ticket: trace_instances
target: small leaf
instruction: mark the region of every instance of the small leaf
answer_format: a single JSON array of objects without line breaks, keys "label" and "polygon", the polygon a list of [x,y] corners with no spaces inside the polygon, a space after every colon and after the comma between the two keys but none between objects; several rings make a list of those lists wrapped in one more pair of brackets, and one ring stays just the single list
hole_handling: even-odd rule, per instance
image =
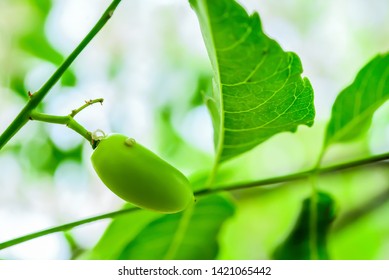
[{"label": "small leaf", "polygon": [[333,106],[331,118],[327,128],[325,140],[325,146],[338,142],[342,142],[351,140],[365,132],[369,127],[374,113],[389,97],[389,53],[382,55],[378,55],[360,70],[352,84],[343,90],[338,96]]},{"label": "small leaf", "polygon": [[[303,201],[303,206],[296,223],[288,237],[278,246],[273,255],[273,259],[286,260],[306,260],[311,259],[310,224],[310,218],[312,214],[311,207],[311,198],[308,198]],[[329,255],[327,251],[327,237],[329,229],[335,217],[335,203],[331,196],[323,192],[319,192],[317,195],[317,214],[316,239],[317,243],[314,245],[316,246],[319,259],[329,259]]]},{"label": "small leaf", "polygon": [[124,249],[120,255],[120,259],[213,259],[217,256],[218,250],[218,243],[217,239],[220,228],[227,218],[233,214],[234,208],[231,203],[223,197],[216,195],[201,198],[194,207],[183,212],[175,214],[166,215],[152,222],[139,233],[136,238],[129,243]]},{"label": "small leaf", "polygon": [[284,52],[277,42],[266,36],[262,30],[260,19],[257,13],[249,16],[245,10],[233,0],[189,0],[197,15],[214,72],[213,95],[206,97],[206,102],[211,112],[215,133],[214,138],[217,155],[217,162],[225,161],[251,149],[278,133],[286,131],[295,131],[300,124],[312,126],[314,117],[313,91],[308,79],[301,78],[302,68],[300,60],[296,54],[289,52]]}]

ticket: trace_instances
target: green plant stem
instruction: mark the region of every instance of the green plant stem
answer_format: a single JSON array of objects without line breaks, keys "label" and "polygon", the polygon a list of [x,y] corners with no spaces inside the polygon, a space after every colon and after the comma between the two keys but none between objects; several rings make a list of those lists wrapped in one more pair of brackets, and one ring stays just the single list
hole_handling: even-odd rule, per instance
[{"label": "green plant stem", "polygon": [[317,207],[318,200],[318,196],[317,179],[318,175],[315,171],[309,178],[310,178],[311,184],[311,198],[309,208],[310,206],[309,225],[309,237],[310,255],[310,259],[313,260],[317,260],[318,258],[318,236],[317,232],[318,226],[318,205]]},{"label": "green plant stem", "polygon": [[77,109],[73,110],[72,111],[70,115],[71,117],[75,117],[75,115],[82,111],[84,109],[91,105],[95,104],[96,103],[100,103],[102,106],[102,104],[104,100],[103,98],[97,98],[99,99],[89,100],[84,102],[86,103]]},{"label": "green plant stem", "polygon": [[58,81],[64,73],[78,56],[96,35],[102,28],[112,16],[114,11],[118,5],[122,0],[113,0],[109,7],[105,11],[101,17],[95,25],[91,30],[81,42],[67,58],[62,64],[52,75],[42,87],[36,92],[30,96],[30,99],[25,106],[16,117],[13,121],[0,136],[0,151],[8,141],[28,122],[31,113],[45,97],[51,89]]},{"label": "green plant stem", "polygon": [[74,116],[80,112],[84,109],[96,103],[102,103],[104,99],[102,98],[86,101],[84,105],[72,111],[69,115],[65,116],[50,115],[48,114],[40,113],[34,110],[30,113],[29,119],[39,121],[50,123],[61,124],[65,125],[79,134],[87,140],[93,146],[92,132],[88,131],[81,125],[76,121],[74,120]]},{"label": "green plant stem", "polygon": [[1,243],[0,244],[0,250],[22,243],[30,240],[50,234],[58,232],[66,231],[78,226],[89,223],[97,221],[104,219],[113,218],[122,215],[140,210],[139,208],[129,208],[104,214],[96,216],[70,223],[65,224],[40,231],[23,236]]},{"label": "green plant stem", "polygon": [[[206,189],[195,192],[195,196],[202,196],[220,192],[240,190],[274,184],[285,183],[309,178],[315,171],[318,175],[323,174],[334,173],[345,170],[361,166],[372,164],[389,159],[389,152],[383,154],[374,156],[367,158],[335,165],[318,169],[313,169],[288,175],[277,177],[245,183],[218,187],[213,189],[206,188]],[[68,230],[77,226],[108,218],[113,218],[120,215],[133,212],[133,211],[140,210],[139,208],[132,208],[123,210],[116,211],[66,224],[30,234],[14,239],[1,243],[0,244],[0,250],[46,235],[57,232]]]},{"label": "green plant stem", "polygon": [[92,133],[88,131],[81,125],[76,121],[74,119],[71,115],[63,116],[50,115],[36,112],[37,111],[32,111],[30,115],[30,120],[33,120],[45,122],[65,125],[79,134],[83,137],[92,145]]},{"label": "green plant stem", "polygon": [[315,167],[309,170],[286,175],[282,176],[248,182],[246,183],[244,182],[233,184],[226,186],[215,186],[211,189],[207,188],[200,190],[195,193],[198,196],[206,195],[214,193],[218,193],[224,191],[231,191],[247,189],[257,187],[265,186],[274,184],[285,183],[299,180],[306,179],[316,172],[318,175],[338,172],[344,170],[366,165],[372,164],[389,159],[389,152],[382,154],[373,156],[366,158],[348,162],[334,165],[326,167],[322,167],[317,169]]},{"label": "green plant stem", "polygon": [[317,170],[320,169],[321,163],[326,151],[326,147],[324,144],[319,155],[316,163],[313,169],[312,175],[310,176],[311,186],[310,214],[309,217],[309,235],[310,257],[311,260],[318,260],[318,236],[317,232],[318,226],[318,209],[317,205],[318,201],[318,186],[317,188],[318,175]]}]

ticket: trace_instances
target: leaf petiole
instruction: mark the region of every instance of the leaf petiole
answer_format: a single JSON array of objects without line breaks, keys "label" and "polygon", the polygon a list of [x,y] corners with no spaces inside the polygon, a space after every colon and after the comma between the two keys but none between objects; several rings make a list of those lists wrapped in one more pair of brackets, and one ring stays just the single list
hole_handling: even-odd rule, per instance
[{"label": "leaf petiole", "polygon": [[128,208],[95,216],[77,221],[65,224],[40,231],[36,232],[26,235],[1,243],[0,244],[0,250],[22,243],[27,241],[53,233],[65,231],[81,225],[94,222],[99,220],[111,218],[111,219],[116,217],[122,215],[134,212],[140,210],[139,208]]}]

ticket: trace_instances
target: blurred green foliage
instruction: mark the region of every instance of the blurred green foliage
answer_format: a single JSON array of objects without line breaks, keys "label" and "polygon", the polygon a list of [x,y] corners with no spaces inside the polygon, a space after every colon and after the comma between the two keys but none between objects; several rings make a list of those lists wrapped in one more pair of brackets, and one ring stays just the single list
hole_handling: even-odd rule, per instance
[{"label": "blurred green foliage", "polygon": [[[276,249],[294,231],[304,201],[310,192],[310,182],[304,181],[232,192],[225,196],[208,196],[200,199],[182,237],[182,242],[168,258],[229,259],[271,259]],[[157,152],[170,162],[184,170],[190,178],[195,190],[202,189],[206,183],[213,155],[192,144],[177,124],[196,109],[204,107],[203,94],[211,90],[211,74],[205,70],[209,65],[206,58],[199,58],[180,45],[179,26],[173,22],[163,27],[171,33],[165,38],[161,37],[163,58],[157,62],[164,65],[150,78],[148,91],[153,94],[148,105],[152,109],[151,120],[154,129],[147,137],[155,139]],[[319,189],[331,195],[339,207],[336,219],[326,235],[328,254],[333,259],[389,259],[389,226],[385,218],[389,213],[387,192],[389,178],[387,164],[368,167],[319,177]],[[47,19],[55,1],[45,0],[7,0],[0,2],[0,7],[6,7],[0,13],[14,29],[0,23],[1,38],[0,47],[1,101],[11,100],[8,94],[15,94],[26,100],[28,90],[36,90],[26,88],[26,77],[38,64],[47,63],[58,66],[65,56],[52,45],[46,34]],[[146,211],[141,211],[115,219],[95,237],[96,243],[86,246],[78,238],[75,230],[65,234],[70,258],[87,259],[154,259],[166,257],[184,213],[167,216]],[[319,144],[323,140],[324,123],[319,121],[312,129],[299,129],[296,134],[286,134],[278,135],[262,145],[222,166],[215,180],[217,186],[268,178],[302,170],[311,166],[319,152]],[[7,146],[7,153],[16,158],[21,168],[20,190],[11,192],[26,192],[30,185],[38,185],[44,193],[43,179],[52,178],[60,164],[70,159],[78,163],[81,170],[88,170],[89,154],[81,144],[67,150],[62,149],[49,134],[46,124],[34,124]],[[294,9],[282,9],[291,5],[274,1],[269,5],[297,29],[302,30],[306,39],[330,9],[338,4],[334,2],[326,4],[301,0]],[[125,57],[126,52],[136,51],[125,46],[120,51],[113,49],[102,78],[98,76],[90,78],[80,75],[73,69],[62,78],[60,87],[78,87],[81,78],[97,83],[105,79],[111,83],[126,84],[128,77],[135,74],[127,69],[129,63]],[[370,133],[364,135],[359,146],[334,146],[325,159],[326,164],[342,161],[369,154]],[[105,117],[112,127],[127,128],[111,118],[128,93],[115,86],[111,95],[103,90],[98,90],[114,101]],[[41,211],[54,216],[57,223],[70,218],[65,214],[71,211],[82,212],[81,208],[86,200],[76,200],[79,190],[74,190],[74,200],[56,213],[52,213],[45,208]],[[86,196],[99,210],[108,202],[93,193],[101,190],[90,174]],[[357,44],[357,48],[365,50],[380,38],[379,42],[387,43],[379,30],[374,33],[369,31],[373,36],[371,40],[362,38],[359,33],[348,33],[350,41],[368,41],[365,46]],[[161,101],[157,97],[168,92],[169,86],[178,88],[171,97]],[[313,71],[326,81],[330,77],[321,75],[326,72],[321,64]],[[15,202],[25,206],[26,198],[21,195]],[[190,79],[176,77],[178,72],[188,73]],[[380,128],[385,129],[386,116],[382,114]],[[31,198],[41,204],[45,196]],[[4,202],[1,210],[13,212]],[[51,189],[56,189],[55,183],[52,179],[48,184]],[[4,115],[0,111],[0,122],[5,121]],[[325,58],[319,56],[314,58],[314,62]],[[320,85],[317,78],[314,88]],[[106,198],[108,193],[102,193],[101,197]],[[299,235],[295,238],[301,239],[305,234]],[[2,174],[2,179],[11,174]],[[342,81],[344,87],[348,81]]]},{"label": "blurred green foliage", "polygon": [[[46,23],[53,4],[51,0],[31,0],[27,1],[6,1],[2,4],[8,9],[4,11],[4,16],[8,18],[14,16],[19,13],[24,15],[26,19],[23,24],[19,23],[19,28],[12,29],[10,28],[3,30],[4,38],[7,38],[12,47],[11,53],[6,55],[7,58],[6,65],[11,66],[3,70],[3,75],[9,80],[2,86],[8,86],[12,92],[27,100],[29,91],[38,90],[26,88],[25,79],[28,74],[36,65],[45,61],[51,63],[56,67],[60,65],[64,59],[64,55],[55,49],[50,42],[46,34]],[[63,160],[71,159],[81,163],[81,157],[82,147],[80,145],[68,151],[64,151],[54,143],[43,126],[37,124],[37,129],[34,133],[35,137],[29,137],[23,141],[11,145],[13,153],[21,159],[24,169],[29,173],[39,176],[41,172],[53,175],[56,169]],[[74,71],[68,70],[61,80],[62,86],[76,86],[76,77]],[[1,51],[7,51],[7,44],[0,46],[6,49]],[[43,109],[45,104],[40,104],[39,109]]]},{"label": "blurred green foliage", "polygon": [[[332,197],[326,193],[322,192],[318,192],[314,201],[311,196],[303,201],[301,211],[294,227],[287,238],[278,246],[273,255],[273,259],[284,260],[304,260],[315,259],[326,260],[330,259],[327,249],[327,237],[331,224],[335,218],[335,203]],[[310,224],[315,207],[317,217],[313,230]],[[313,237],[311,235],[311,231],[314,231],[318,234]],[[317,252],[313,251],[312,246],[314,242]]]},{"label": "blurred green foliage", "polygon": [[129,243],[123,248],[118,259],[173,259],[184,260],[199,259],[204,260],[216,258],[219,250],[218,239],[218,235],[221,227],[226,219],[232,215],[234,211],[234,205],[228,200],[218,195],[214,195],[198,199],[194,206],[189,208],[183,212],[171,215],[166,215],[153,221],[149,224]]},{"label": "blurred green foliage", "polygon": [[[4,35],[11,43],[12,51],[11,56],[7,55],[7,65],[12,66],[7,69],[5,74],[8,76],[10,88],[26,100],[28,96],[26,92],[38,89],[27,89],[23,79],[32,67],[41,60],[51,63],[56,66],[60,65],[64,59],[64,56],[52,46],[46,35],[46,22],[52,7],[52,0],[31,0],[27,1],[6,1],[6,6],[11,13],[4,16],[11,17],[18,13],[26,17],[25,25],[21,25],[19,29],[6,29]],[[67,71],[61,80],[63,86],[75,86],[76,82],[76,77],[74,71]]]}]

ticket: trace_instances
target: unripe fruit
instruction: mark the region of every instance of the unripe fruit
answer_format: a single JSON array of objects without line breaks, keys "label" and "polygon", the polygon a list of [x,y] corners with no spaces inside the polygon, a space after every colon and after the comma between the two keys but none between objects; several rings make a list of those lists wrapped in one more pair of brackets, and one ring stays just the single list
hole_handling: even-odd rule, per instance
[{"label": "unripe fruit", "polygon": [[194,199],[190,184],[186,177],[178,170],[138,143],[133,139],[121,134],[111,134],[101,140],[91,156],[91,160],[94,168],[100,178],[110,190],[123,199],[140,207],[164,213],[174,213],[185,209]]}]

